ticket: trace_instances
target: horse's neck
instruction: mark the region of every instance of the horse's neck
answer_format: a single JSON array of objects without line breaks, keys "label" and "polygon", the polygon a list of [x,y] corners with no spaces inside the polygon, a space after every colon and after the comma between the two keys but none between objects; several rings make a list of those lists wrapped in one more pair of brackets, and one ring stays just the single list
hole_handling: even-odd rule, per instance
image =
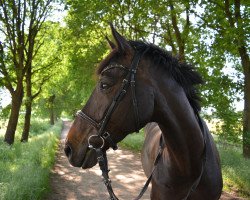
[{"label": "horse's neck", "polygon": [[171,162],[178,166],[179,170],[183,171],[183,173],[189,173],[191,168],[193,169],[197,167],[197,170],[200,166],[201,158],[204,146],[202,133],[200,129],[199,124],[191,106],[183,90],[174,80],[168,79],[164,79],[158,83],[158,88],[156,94],[156,103],[154,116],[155,120],[159,125],[161,129],[168,153]]}]

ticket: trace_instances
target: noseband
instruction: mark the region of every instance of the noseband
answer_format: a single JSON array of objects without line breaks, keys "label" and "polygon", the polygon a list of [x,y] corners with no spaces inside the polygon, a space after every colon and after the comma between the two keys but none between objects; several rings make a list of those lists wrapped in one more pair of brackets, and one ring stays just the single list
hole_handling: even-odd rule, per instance
[{"label": "noseband", "polygon": [[[94,149],[97,154],[97,159],[104,178],[104,182],[106,186],[110,196],[110,200],[118,200],[114,193],[111,185],[111,181],[109,178],[108,172],[109,172],[107,159],[106,152],[103,148],[106,141],[113,150],[118,150],[117,144],[111,137],[111,135],[105,130],[111,117],[116,108],[123,99],[127,92],[130,85],[135,121],[135,128],[136,132],[139,132],[140,124],[138,108],[135,90],[136,82],[136,75],[138,66],[141,58],[145,53],[148,49],[143,51],[136,51],[131,63],[131,67],[127,68],[121,65],[111,65],[104,69],[102,73],[111,69],[115,68],[119,68],[127,71],[127,75],[123,80],[120,88],[114,97],[103,118],[100,123],[95,120],[86,114],[81,110],[76,113],[76,117],[77,116],[85,120],[94,127],[98,130],[97,135],[91,135],[88,139],[88,144],[90,149]],[[146,183],[138,197],[134,200],[140,199],[147,188],[151,180],[151,177]],[[100,144],[97,145],[91,140],[95,138],[100,140]],[[158,161],[160,157],[161,153],[161,147],[158,156],[159,157],[155,162],[155,166]]]},{"label": "noseband", "polygon": [[[125,67],[121,65],[112,65],[106,68],[102,71],[102,73],[111,69],[115,68],[119,68],[127,71],[127,76],[123,79],[122,84],[120,88],[114,97],[103,118],[99,124],[96,120],[95,120],[86,114],[81,110],[77,112],[77,116],[82,118],[98,130],[98,131],[97,135],[105,141],[107,141],[110,146],[111,147],[115,150],[118,148],[116,142],[111,138],[110,134],[106,130],[106,128],[111,117],[116,108],[122,100],[126,94],[128,90],[128,89],[130,85],[132,98],[133,106],[135,121],[135,128],[136,132],[139,132],[139,126],[140,124],[138,108],[135,90],[136,82],[135,78],[136,76],[138,65],[140,61],[141,58],[147,50],[146,48],[146,50],[142,52],[140,51],[136,51],[134,57],[133,57],[130,69]],[[95,145],[89,143],[90,147]]]},{"label": "noseband", "polygon": [[[101,170],[104,181],[110,196],[110,200],[118,200],[114,193],[111,185],[111,181],[108,174],[110,170],[108,168],[108,162],[106,152],[103,148],[106,141],[113,150],[118,150],[117,144],[111,137],[111,135],[106,130],[107,125],[113,113],[126,94],[130,85],[131,91],[135,121],[135,126],[136,132],[139,132],[140,124],[138,108],[135,90],[136,82],[136,75],[138,66],[141,58],[145,53],[149,49],[147,49],[143,51],[136,51],[132,61],[130,69],[125,67],[121,65],[111,65],[104,69],[102,73],[111,69],[115,68],[119,68],[127,71],[127,74],[120,88],[114,97],[103,118],[100,123],[95,120],[86,114],[81,110],[76,113],[76,117],[77,116],[85,120],[94,127],[98,130],[97,135],[91,135],[88,139],[88,144],[90,149],[94,149],[96,151],[98,163]],[[202,168],[199,176],[193,183],[188,191],[187,196],[182,200],[187,200],[190,195],[197,187],[200,182],[204,169],[206,162],[206,143],[205,130],[202,121],[197,111],[196,113],[197,119],[203,135],[204,143],[204,149],[202,155]],[[158,153],[154,162],[153,169],[151,173],[144,186],[139,194],[134,200],[139,200],[143,195],[147,189],[157,165],[161,157],[164,146],[162,137],[161,135],[159,146]],[[99,139],[100,143],[98,145],[94,144],[93,138]]]}]

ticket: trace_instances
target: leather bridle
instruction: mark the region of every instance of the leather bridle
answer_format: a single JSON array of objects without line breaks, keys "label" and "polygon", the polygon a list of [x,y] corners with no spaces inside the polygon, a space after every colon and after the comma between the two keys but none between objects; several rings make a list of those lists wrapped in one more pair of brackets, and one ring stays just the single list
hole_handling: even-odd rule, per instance
[{"label": "leather bridle", "polygon": [[[111,69],[115,68],[119,68],[127,71],[127,75],[123,80],[120,88],[114,97],[105,114],[103,118],[99,123],[95,120],[86,114],[81,110],[76,113],[77,116],[85,120],[94,127],[98,130],[97,135],[91,135],[88,139],[88,144],[90,149],[94,149],[97,154],[97,159],[104,178],[104,182],[106,186],[110,196],[110,200],[118,200],[113,191],[109,177],[108,172],[109,172],[107,159],[106,152],[103,148],[106,141],[113,150],[117,150],[117,144],[112,138],[109,132],[106,131],[107,125],[113,113],[126,94],[130,85],[133,106],[134,112],[135,124],[135,128],[136,132],[139,132],[140,124],[139,114],[135,89],[136,85],[136,75],[138,66],[141,58],[145,53],[149,49],[147,49],[143,51],[135,51],[135,53],[131,63],[131,67],[129,68],[123,66],[118,64],[110,65],[103,70],[101,74]],[[151,178],[149,179],[145,185],[136,200],[141,198],[141,197],[146,190],[150,182]],[[93,138],[99,139],[99,143],[97,147],[95,144]],[[157,158],[155,162],[159,162]],[[160,152],[158,156],[159,158],[161,153]]]},{"label": "leather bridle", "polygon": [[[117,149],[117,145],[115,141],[112,139],[110,135],[106,130],[107,125],[113,113],[126,94],[128,90],[128,89],[130,85],[132,98],[134,112],[135,124],[135,128],[136,132],[139,132],[139,128],[140,122],[138,108],[136,95],[135,91],[136,81],[135,79],[137,71],[138,65],[142,56],[146,51],[140,52],[142,51],[136,51],[134,56],[132,60],[131,67],[129,68],[123,66],[118,64],[110,65],[101,72],[101,74],[111,69],[115,68],[119,68],[127,71],[127,76],[123,79],[122,84],[120,88],[114,97],[105,114],[103,118],[99,123],[95,120],[86,114],[81,110],[76,113],[76,115],[86,120],[87,121],[98,130],[98,132],[96,136],[98,136],[109,143],[110,147],[111,147],[115,150]],[[89,137],[89,142],[91,142],[90,138]],[[93,146],[92,144],[89,145]]]},{"label": "leather bridle", "polygon": [[[98,122],[86,114],[81,110],[76,113],[76,117],[77,116],[85,120],[94,127],[98,130],[97,135],[91,135],[88,140],[89,149],[93,149],[96,151],[98,163],[102,173],[104,184],[106,185],[108,192],[110,196],[110,200],[118,200],[114,193],[111,185],[111,181],[108,174],[110,170],[108,168],[108,162],[106,152],[103,148],[106,141],[113,150],[118,150],[117,144],[112,138],[110,134],[106,129],[109,121],[113,113],[126,94],[130,85],[131,91],[135,121],[135,128],[136,132],[139,132],[140,124],[139,114],[135,89],[136,85],[136,75],[138,66],[141,58],[145,53],[148,49],[143,51],[136,51],[131,63],[131,67],[129,68],[123,66],[118,64],[112,64],[105,68],[101,73],[101,74],[111,69],[115,68],[119,68],[123,70],[127,71],[127,75],[123,80],[120,88],[114,97],[105,114],[101,122]],[[203,173],[206,161],[206,145],[205,132],[202,120],[197,112],[196,114],[199,125],[203,134],[204,142],[204,150],[202,156],[202,169],[200,174],[198,178],[194,181],[187,194],[184,200],[186,200],[190,195],[197,187],[199,183]],[[164,146],[162,137],[161,135],[159,146],[158,153],[154,162],[153,169],[149,177],[138,196],[133,200],[139,200],[143,195],[147,189],[157,165],[161,157]],[[92,139],[95,138],[100,141],[97,146]]]}]

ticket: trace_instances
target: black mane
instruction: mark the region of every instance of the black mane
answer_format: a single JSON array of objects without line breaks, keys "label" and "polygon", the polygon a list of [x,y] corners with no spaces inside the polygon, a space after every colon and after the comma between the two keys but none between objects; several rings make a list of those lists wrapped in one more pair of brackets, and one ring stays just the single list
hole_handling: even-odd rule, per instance
[{"label": "black mane", "polygon": [[[170,74],[182,88],[183,88],[190,103],[190,104],[196,113],[201,110],[200,103],[200,98],[198,94],[199,93],[195,85],[203,84],[203,80],[198,72],[194,70],[193,66],[184,62],[180,62],[178,58],[171,55],[171,53],[164,50],[160,48],[155,45],[146,43],[141,41],[134,41],[130,40],[129,43],[134,49],[138,51],[142,51],[142,52],[146,50],[144,56],[149,58],[154,64],[156,66],[165,68],[168,74]],[[114,49],[99,65],[97,70],[97,74],[100,74],[103,69],[109,64],[111,59],[119,55],[118,49]]]},{"label": "black mane", "polygon": [[129,41],[130,45],[136,50],[141,51],[147,50],[144,56],[149,58],[153,61],[154,65],[161,67],[164,67],[169,74],[175,79],[178,84],[183,88],[190,103],[195,112],[196,112],[200,111],[201,107],[200,106],[200,99],[196,85],[202,84],[203,82],[201,75],[196,71],[195,71],[193,66],[184,62],[180,62],[179,59],[171,55],[171,53],[164,50],[152,44],[150,44],[140,41]]}]

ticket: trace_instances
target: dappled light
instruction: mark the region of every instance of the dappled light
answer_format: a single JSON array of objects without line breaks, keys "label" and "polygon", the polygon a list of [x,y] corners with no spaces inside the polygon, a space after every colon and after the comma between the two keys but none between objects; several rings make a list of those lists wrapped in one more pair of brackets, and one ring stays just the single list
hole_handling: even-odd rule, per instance
[{"label": "dappled light", "polygon": [[[69,163],[63,151],[64,143],[64,138],[67,133],[67,128],[63,130],[62,135],[60,150],[57,157],[57,162],[54,167],[52,171],[52,179],[51,177],[52,193],[47,198],[47,200],[51,200],[62,199],[68,200],[75,199],[73,200],[82,199],[86,200],[101,199],[108,199],[108,194],[105,186],[102,180],[101,173],[98,164],[94,167],[90,169],[86,170],[78,168],[72,167]],[[120,150],[120,149],[116,151],[110,150],[107,152],[108,156],[110,172],[110,177],[112,181],[112,185],[115,193],[119,199],[131,199],[135,198],[140,191],[144,184],[147,179],[142,169],[140,158],[139,154],[133,154],[127,150]],[[149,189],[142,199],[149,199]],[[66,122],[69,126],[71,124]]]},{"label": "dappled light", "polygon": [[[78,200],[82,199],[87,200],[92,200],[94,199],[99,200],[108,199],[108,194],[105,186],[102,181],[101,172],[97,163],[95,167],[85,170],[78,168],[72,167],[69,163],[63,151],[64,145],[64,139],[67,134],[68,129],[71,124],[70,122],[64,122],[65,126],[61,135],[61,142],[57,157],[57,161],[52,171],[50,182],[53,191],[46,197],[46,200],[56,200],[60,199],[69,200]],[[122,149],[116,151],[110,150],[107,152],[110,170],[110,177],[112,181],[112,185],[115,193],[120,200],[126,200],[135,198],[140,191],[146,181],[146,177],[142,169],[140,157],[140,154]],[[242,198],[232,197],[234,196],[224,192],[220,200],[243,200]],[[151,185],[142,198],[142,200],[150,200],[150,193]]]}]

